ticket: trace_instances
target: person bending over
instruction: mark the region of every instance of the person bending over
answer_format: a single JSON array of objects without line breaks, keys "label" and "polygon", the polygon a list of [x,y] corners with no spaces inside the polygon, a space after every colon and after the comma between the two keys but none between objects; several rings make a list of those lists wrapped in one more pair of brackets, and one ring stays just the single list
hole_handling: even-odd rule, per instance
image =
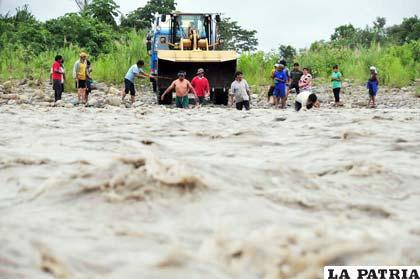
[{"label": "person bending over", "polygon": [[319,108],[320,106],[320,104],[317,98],[317,96],[309,91],[303,91],[296,96],[295,103],[295,110],[297,111],[304,110],[308,110],[312,108],[313,107]]}]

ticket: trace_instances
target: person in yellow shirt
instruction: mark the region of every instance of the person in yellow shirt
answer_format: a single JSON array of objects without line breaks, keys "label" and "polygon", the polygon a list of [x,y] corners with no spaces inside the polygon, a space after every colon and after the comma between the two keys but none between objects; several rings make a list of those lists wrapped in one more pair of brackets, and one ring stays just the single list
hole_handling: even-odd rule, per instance
[{"label": "person in yellow shirt", "polygon": [[81,53],[80,54],[80,59],[75,62],[73,69],[73,78],[75,79],[76,83],[76,87],[78,90],[78,99],[79,103],[85,103],[86,101],[87,75],[88,77],[87,70],[87,54],[83,52]]}]

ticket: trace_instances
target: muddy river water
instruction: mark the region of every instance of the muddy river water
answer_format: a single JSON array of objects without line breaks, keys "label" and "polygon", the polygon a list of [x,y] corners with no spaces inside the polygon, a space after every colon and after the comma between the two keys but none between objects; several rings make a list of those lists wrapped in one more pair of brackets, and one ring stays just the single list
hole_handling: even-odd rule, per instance
[{"label": "muddy river water", "polygon": [[280,111],[257,109],[246,112],[220,108],[193,109],[184,111],[158,107],[146,107],[134,109],[46,108],[27,106],[1,106],[0,115],[0,278],[185,278],[214,279],[237,278],[245,279],[320,278],[324,265],[420,265],[420,109],[325,109],[296,113],[292,110]]}]

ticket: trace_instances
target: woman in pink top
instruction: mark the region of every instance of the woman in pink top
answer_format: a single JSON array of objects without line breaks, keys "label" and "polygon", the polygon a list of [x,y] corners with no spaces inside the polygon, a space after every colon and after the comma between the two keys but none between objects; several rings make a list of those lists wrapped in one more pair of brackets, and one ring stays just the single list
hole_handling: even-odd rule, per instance
[{"label": "woman in pink top", "polygon": [[308,68],[304,68],[303,70],[303,74],[299,81],[299,87],[300,91],[311,91],[312,83],[312,77],[310,73]]}]

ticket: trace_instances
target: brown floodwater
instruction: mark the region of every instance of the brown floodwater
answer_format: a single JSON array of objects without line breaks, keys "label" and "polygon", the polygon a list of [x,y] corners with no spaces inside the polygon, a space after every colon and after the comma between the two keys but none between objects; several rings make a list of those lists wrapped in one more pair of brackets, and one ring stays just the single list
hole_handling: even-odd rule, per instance
[{"label": "brown floodwater", "polygon": [[381,110],[359,109],[323,109],[297,113],[293,111],[255,110],[240,112],[231,109],[213,108],[178,110],[159,107],[146,107],[134,109],[46,108],[27,106],[1,106],[0,115],[0,278],[175,278],[226,279],[320,278],[324,265],[420,265],[420,109],[387,109]]}]

